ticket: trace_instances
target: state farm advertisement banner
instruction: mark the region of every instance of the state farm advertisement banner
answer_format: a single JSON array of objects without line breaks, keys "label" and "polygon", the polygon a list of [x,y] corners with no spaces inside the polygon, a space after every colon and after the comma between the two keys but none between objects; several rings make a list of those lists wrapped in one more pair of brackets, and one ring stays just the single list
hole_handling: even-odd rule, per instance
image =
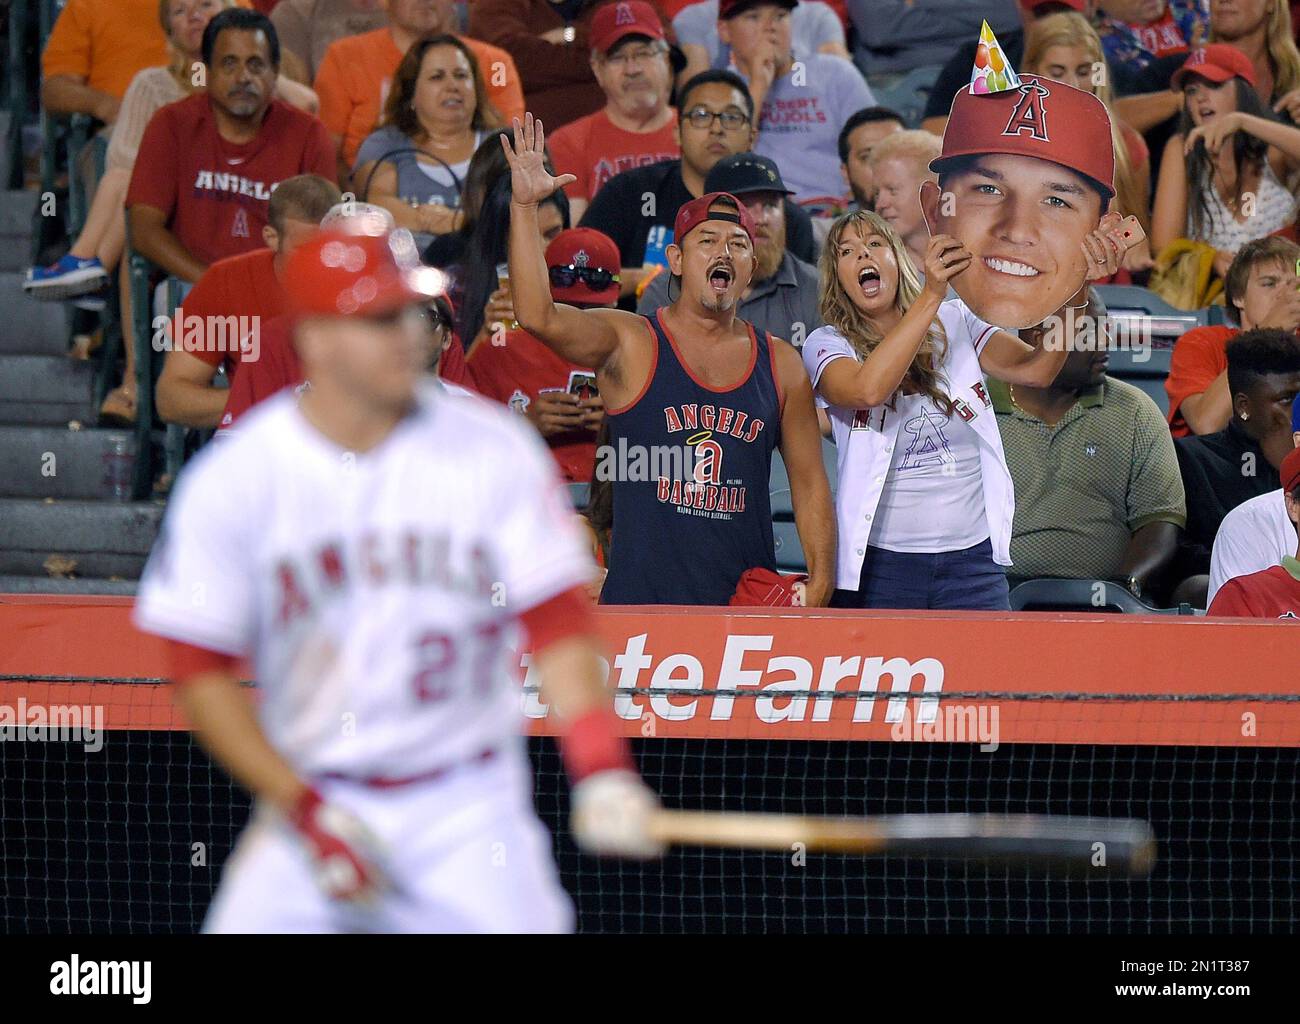
[{"label": "state farm advertisement banner", "polygon": [[[633,607],[600,609],[596,619],[608,654],[609,683],[627,734],[636,737],[973,743],[986,747],[1014,743],[1300,746],[1300,627],[1290,623],[1164,616],[1140,617],[1101,614],[868,612],[806,609],[746,610]],[[41,701],[104,707],[107,729],[183,729],[164,685],[166,661],[161,641],[133,630],[128,599],[79,599],[0,596],[0,706]],[[534,734],[558,732],[526,652],[520,654],[521,707]]]}]

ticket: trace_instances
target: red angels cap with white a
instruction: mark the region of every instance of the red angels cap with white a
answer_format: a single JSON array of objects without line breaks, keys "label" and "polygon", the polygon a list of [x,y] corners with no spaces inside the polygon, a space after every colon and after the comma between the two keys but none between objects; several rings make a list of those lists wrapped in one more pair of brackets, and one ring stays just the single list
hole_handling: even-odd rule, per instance
[{"label": "red angels cap with white a", "polygon": [[1094,95],[1074,87],[1036,76],[1022,75],[1016,88],[978,95],[967,87],[958,91],[951,106],[940,155],[928,164],[931,170],[941,174],[957,157],[997,154],[1028,156],[1056,163],[1092,180],[1107,197],[1114,197],[1114,158],[1110,117],[1103,103]]},{"label": "red angels cap with white a", "polygon": [[663,41],[666,37],[662,24],[654,8],[643,0],[621,0],[598,9],[592,19],[589,35],[591,46],[600,53],[606,53],[628,36],[642,36],[654,40]]}]

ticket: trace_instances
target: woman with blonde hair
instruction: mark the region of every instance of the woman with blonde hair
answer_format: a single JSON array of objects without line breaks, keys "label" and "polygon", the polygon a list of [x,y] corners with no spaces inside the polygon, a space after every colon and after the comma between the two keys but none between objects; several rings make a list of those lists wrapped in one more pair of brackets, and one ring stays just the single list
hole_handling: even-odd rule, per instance
[{"label": "woman with blonde hair", "polygon": [[[1081,14],[1063,11],[1035,20],[1027,28],[1024,57],[1021,63],[1022,72],[1057,81],[1096,95],[1109,111],[1115,163],[1115,198],[1111,208],[1124,216],[1135,215],[1146,233],[1150,234],[1150,169],[1149,150],[1140,133],[1119,118],[1114,109],[1109,70],[1097,31]],[[1150,246],[1148,242],[1130,249],[1122,266],[1129,271],[1145,271],[1154,264]]]},{"label": "woman with blonde hair", "polygon": [[422,250],[435,238],[462,227],[461,195],[470,160],[487,134],[501,125],[501,117],[490,102],[477,59],[471,49],[455,35],[445,34],[422,39],[411,46],[395,73],[380,126],[360,145],[352,177],[361,187],[361,197],[389,209],[399,225],[413,231]]},{"label": "woman with blonde hair", "polygon": [[[158,16],[173,56],[169,65],[147,68],[136,74],[126,92],[110,136],[104,174],[98,184],[83,227],[68,254],[50,267],[29,269],[23,289],[34,298],[54,301],[72,299],[101,291],[108,286],[110,270],[118,264],[124,250],[126,220],[123,206],[143,133],[153,115],[163,106],[184,98],[204,86],[201,52],[202,38],[208,24],[221,10],[242,5],[234,0],[159,0]],[[109,392],[100,414],[110,420],[129,421],[135,418],[135,406],[129,277],[123,265],[120,277],[123,334],[127,366],[123,385]],[[314,91],[281,75],[276,86],[278,98],[313,113],[318,106]]]},{"label": "woman with blonde hair", "polygon": [[[925,252],[923,286],[900,236],[876,213],[856,210],[833,224],[820,260],[820,311],[826,325],[809,335],[801,352],[816,394],[827,409],[838,454],[839,485],[836,502],[839,537],[833,607],[1007,610],[1009,602],[1006,578],[1014,504],[1013,487],[984,378],[985,373],[1013,384],[1044,387],[1054,380],[1067,354],[1066,346],[1032,347],[1012,334],[980,321],[959,299],[944,300],[950,281],[971,265],[972,254],[952,236],[934,235]],[[1112,244],[1099,270],[1114,273],[1120,253]]]}]

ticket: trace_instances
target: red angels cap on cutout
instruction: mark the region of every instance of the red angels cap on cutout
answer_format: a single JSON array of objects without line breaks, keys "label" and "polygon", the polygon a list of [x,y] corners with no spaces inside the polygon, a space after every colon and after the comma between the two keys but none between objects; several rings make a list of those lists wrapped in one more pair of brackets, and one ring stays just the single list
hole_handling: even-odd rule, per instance
[{"label": "red angels cap on cutout", "polygon": [[[711,219],[728,221],[739,224],[753,242],[755,227],[752,217],[746,207],[734,195],[724,192],[712,192],[701,196],[681,206],[676,217],[674,227],[674,243],[680,246],[688,233],[704,222]],[[729,202],[735,206],[735,214],[710,212],[710,207],[719,201]]]},{"label": "red angels cap on cutout", "polygon": [[589,282],[575,276],[571,284],[558,286],[555,280],[556,274],[552,269],[551,294],[556,301],[589,305],[612,305],[618,302],[620,288],[619,279],[621,264],[620,252],[614,241],[602,232],[588,228],[576,228],[563,231],[546,247],[545,260],[548,268],[562,268],[574,271],[606,271],[611,277],[610,284],[600,289],[591,288]]},{"label": "red angels cap on cutout", "polygon": [[414,241],[408,231],[359,233],[355,223],[344,227],[322,231],[295,249],[287,262],[282,281],[290,311],[298,315],[351,316],[383,315],[409,305],[427,303],[444,289],[444,274],[420,263]]},{"label": "red angels cap on cutout", "polygon": [[1171,77],[1171,85],[1174,90],[1181,91],[1188,76],[1193,74],[1215,83],[1223,83],[1234,77],[1240,77],[1253,86],[1256,80],[1253,64],[1247,56],[1235,47],[1228,44],[1214,43],[1192,51],[1184,63]]},{"label": "red angels cap on cutout", "polygon": [[598,9],[592,19],[589,35],[591,46],[601,53],[606,53],[626,37],[634,35],[646,37],[655,40],[665,40],[666,36],[661,22],[654,8],[643,0],[621,0]]},{"label": "red angels cap on cutout", "polygon": [[930,162],[930,170],[941,173],[956,157],[984,154],[1004,154],[1034,157],[1059,164],[1093,180],[1107,197],[1114,197],[1114,160],[1110,118],[1104,104],[1091,93],[1037,76],[1022,75],[1020,87],[979,95],[973,94],[967,86],[957,92],[951,107],[940,156]]}]

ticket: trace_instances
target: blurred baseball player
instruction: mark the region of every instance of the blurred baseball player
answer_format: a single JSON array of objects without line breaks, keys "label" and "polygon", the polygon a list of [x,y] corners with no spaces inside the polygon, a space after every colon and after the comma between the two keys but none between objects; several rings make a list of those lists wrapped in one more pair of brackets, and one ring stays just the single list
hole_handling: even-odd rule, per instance
[{"label": "blurred baseball player", "polygon": [[[208,931],[558,931],[572,928],[572,909],[556,878],[548,836],[532,810],[529,766],[520,732],[520,700],[507,661],[519,624],[528,633],[544,697],[565,726],[563,749],[573,786],[575,840],[595,852],[651,857],[659,847],[646,837],[646,819],[658,803],[633,769],[602,683],[585,585],[594,571],[545,449],[526,423],[480,398],[452,393],[423,373],[426,339],[418,309],[431,298],[431,279],[403,235],[328,230],[300,246],[286,267],[284,286],[295,317],[294,342],[312,387],[299,395],[288,389],[254,409],[227,442],[208,448],[184,471],[142,582],[134,617],[141,628],[169,639],[178,699],[204,747],[256,797],[253,816],[230,858],[204,927]],[[238,658],[251,661],[261,690],[256,706],[238,684]]]}]

